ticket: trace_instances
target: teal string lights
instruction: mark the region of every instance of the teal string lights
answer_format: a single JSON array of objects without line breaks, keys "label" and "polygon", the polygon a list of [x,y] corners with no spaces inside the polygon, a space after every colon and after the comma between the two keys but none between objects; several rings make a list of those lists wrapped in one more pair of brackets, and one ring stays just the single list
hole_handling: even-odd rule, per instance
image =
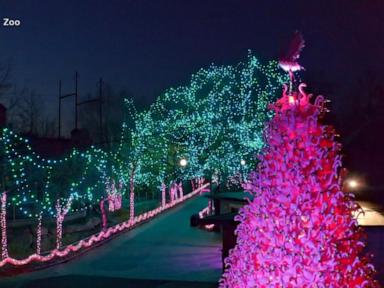
[{"label": "teal string lights", "polygon": [[[63,205],[71,199],[68,209],[68,213],[82,210],[99,204],[101,200],[111,197],[107,191],[108,183],[114,183],[119,189],[118,197],[124,197],[128,192],[132,203],[134,202],[134,187],[142,185],[153,188],[161,194],[163,182],[168,188],[175,181],[204,177],[209,177],[214,174],[226,177],[240,174],[245,175],[255,167],[255,156],[265,144],[262,135],[264,124],[272,115],[267,110],[268,104],[276,99],[282,83],[288,82],[288,77],[278,73],[277,62],[273,61],[263,64],[250,52],[245,61],[233,66],[219,66],[213,65],[192,75],[190,82],[183,86],[167,89],[146,111],[137,112],[131,99],[125,99],[127,115],[126,122],[122,124],[120,139],[113,149],[108,152],[93,146],[84,151],[74,150],[62,159],[46,159],[34,152],[28,140],[6,128],[1,129],[0,142],[2,190],[7,192],[7,207],[13,207],[17,211],[16,216],[22,218],[57,217],[57,203]],[[182,159],[186,165],[180,165]]]},{"label": "teal string lights", "polygon": [[[134,124],[134,129],[126,129],[123,138],[131,140],[132,154],[138,165],[136,177],[137,182],[155,181],[157,183],[165,182],[168,186],[176,178],[189,179],[206,175],[210,176],[215,172],[224,178],[240,172],[245,176],[255,165],[254,155],[263,147],[264,142],[262,132],[265,121],[271,118],[271,113],[266,111],[268,104],[276,98],[280,85],[288,81],[288,77],[278,73],[277,62],[272,61],[263,66],[250,52],[246,60],[235,66],[218,66],[212,65],[208,68],[199,70],[196,74],[192,75],[191,80],[187,85],[169,89],[159,97],[149,110],[139,113],[135,112],[131,100],[127,100],[126,103]],[[183,158],[189,163],[185,166],[176,164]],[[242,165],[242,159],[246,164]]]}]

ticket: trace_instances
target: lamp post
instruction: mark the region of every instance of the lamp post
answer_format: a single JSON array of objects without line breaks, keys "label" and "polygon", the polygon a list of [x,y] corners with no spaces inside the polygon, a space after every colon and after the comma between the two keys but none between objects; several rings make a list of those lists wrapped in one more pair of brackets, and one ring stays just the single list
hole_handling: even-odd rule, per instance
[{"label": "lamp post", "polygon": [[180,165],[180,166],[184,167],[187,166],[188,162],[185,158],[182,158],[179,163]]},{"label": "lamp post", "polygon": [[244,172],[243,168],[246,164],[246,161],[243,159],[242,158],[240,162],[241,166],[240,170],[241,174],[241,181],[244,182]]}]

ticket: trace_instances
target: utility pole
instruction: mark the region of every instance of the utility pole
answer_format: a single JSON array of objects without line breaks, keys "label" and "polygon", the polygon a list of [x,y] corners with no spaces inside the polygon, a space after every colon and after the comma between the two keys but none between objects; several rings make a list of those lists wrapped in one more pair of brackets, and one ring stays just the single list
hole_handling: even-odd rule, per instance
[{"label": "utility pole", "polygon": [[100,139],[100,143],[104,142],[103,141],[103,134],[102,117],[102,106],[103,102],[102,97],[103,93],[103,82],[102,78],[100,78],[99,83],[99,119]]},{"label": "utility pole", "polygon": [[78,127],[78,82],[78,73],[76,70],[75,75],[75,92],[63,95],[62,94],[62,83],[60,79],[59,84],[59,120],[58,127],[59,133],[58,137],[60,138],[61,136],[61,103],[62,99],[74,96],[75,98],[75,129],[79,128]]},{"label": "utility pole", "polygon": [[59,104],[58,119],[59,117],[58,126],[58,135],[60,139],[62,131],[61,120],[61,116],[62,118],[61,111],[62,105],[61,101],[65,98],[74,97],[75,115],[75,129],[78,129],[78,106],[94,102],[98,102],[99,110],[99,115],[100,143],[102,143],[104,135],[103,132],[103,111],[102,107],[103,103],[103,80],[101,77],[98,82],[99,90],[99,96],[95,98],[79,102],[78,93],[78,73],[76,70],[75,75],[75,88],[74,92],[62,95],[62,80],[59,81]]},{"label": "utility pole", "polygon": [[78,127],[78,74],[76,70],[75,75],[75,128],[77,131]]},{"label": "utility pole", "polygon": [[61,80],[59,80],[59,104],[58,125],[58,138],[62,137],[61,136]]},{"label": "utility pole", "polygon": [[103,103],[102,98],[103,86],[103,81],[101,77],[98,82],[99,88],[99,96],[95,98],[86,100],[85,101],[77,102],[76,107],[76,112],[77,110],[77,106],[78,106],[95,102],[98,102],[99,110],[99,120],[100,138],[100,143],[102,143],[103,137],[102,114],[102,105]]}]

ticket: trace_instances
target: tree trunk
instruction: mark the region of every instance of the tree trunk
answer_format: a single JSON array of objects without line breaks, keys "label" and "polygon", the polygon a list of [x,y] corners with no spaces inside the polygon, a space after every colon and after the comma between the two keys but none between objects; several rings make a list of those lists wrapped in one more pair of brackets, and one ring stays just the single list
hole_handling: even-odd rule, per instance
[{"label": "tree trunk", "polygon": [[7,236],[6,213],[7,192],[5,191],[3,191],[1,197],[1,211],[0,215],[1,233],[1,239],[2,255],[2,259],[4,259],[8,258]]}]

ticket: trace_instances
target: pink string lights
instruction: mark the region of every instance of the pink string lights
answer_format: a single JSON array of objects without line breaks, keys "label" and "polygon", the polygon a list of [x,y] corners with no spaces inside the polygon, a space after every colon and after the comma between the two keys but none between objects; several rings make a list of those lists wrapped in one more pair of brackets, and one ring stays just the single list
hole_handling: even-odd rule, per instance
[{"label": "pink string lights", "polygon": [[178,198],[182,198],[184,194],[183,189],[182,182],[179,182],[177,185],[178,194]]},{"label": "pink string lights", "polygon": [[119,181],[118,188],[116,188],[116,185],[114,180],[110,181],[107,181],[106,187],[107,194],[108,206],[108,210],[111,212],[117,211],[117,210],[121,209],[122,205],[122,193],[123,185],[121,181]]},{"label": "pink string lights", "polygon": [[169,189],[169,191],[170,201],[172,202],[177,199],[177,194],[178,186],[175,182],[173,183],[172,183]]},{"label": "pink string lights", "polygon": [[105,230],[107,227],[108,218],[107,220],[107,214],[105,210],[105,202],[109,203],[108,204],[108,211],[113,212],[118,210],[121,209],[122,205],[122,193],[123,185],[122,181],[119,181],[118,187],[117,189],[114,180],[111,181],[107,180],[106,185],[106,191],[107,195],[106,198],[100,200],[99,205],[100,206],[101,218],[102,230]]},{"label": "pink string lights", "polygon": [[134,183],[135,169],[132,169],[130,180],[130,219],[133,220],[135,215],[135,206]]},{"label": "pink string lights", "polygon": [[[210,206],[210,201],[208,205],[208,206],[201,210],[198,214],[200,219],[202,219],[210,215],[211,215],[212,211],[211,207]],[[215,224],[207,224],[203,226],[205,227],[204,228],[208,230],[212,230],[214,228]]]},{"label": "pink string lights", "polygon": [[8,256],[7,236],[6,213],[7,196],[7,192],[5,191],[3,191],[1,195],[1,208],[0,217],[1,233],[1,237],[2,259],[6,259]]},{"label": "pink string lights", "polygon": [[61,248],[62,244],[62,235],[63,233],[62,228],[65,215],[67,214],[69,210],[73,199],[72,194],[64,205],[61,204],[59,199],[57,200],[56,205],[56,249],[58,250]]},{"label": "pink string lights", "polygon": [[[203,177],[199,177],[197,181],[198,187],[200,187],[204,184],[205,180],[205,178]],[[203,188],[200,193],[201,193],[201,194],[206,192],[210,192],[210,190],[206,188]]]},{"label": "pink string lights", "polygon": [[114,204],[115,210],[120,210],[122,207],[122,203],[123,187],[123,182],[121,181],[119,181],[117,194],[115,198],[115,202]]},{"label": "pink string lights", "polygon": [[58,258],[62,258],[67,256],[71,253],[75,253],[83,249],[91,247],[96,244],[110,237],[115,234],[127,229],[132,229],[136,225],[140,223],[148,220],[154,217],[162,212],[171,208],[178,204],[199,194],[201,189],[203,189],[209,185],[209,182],[194,191],[186,195],[182,198],[178,199],[172,203],[168,203],[163,206],[154,209],[137,216],[133,220],[128,220],[109,228],[94,235],[86,239],[84,239],[73,245],[69,245],[62,249],[55,249],[48,254],[44,255],[33,254],[28,257],[24,259],[15,259],[7,256],[0,261],[0,268],[6,265],[18,266],[22,266],[27,265],[34,262],[48,262]]},{"label": "pink string lights", "polygon": [[39,255],[40,255],[41,251],[41,245],[42,227],[42,212],[40,212],[38,218],[38,223],[36,231],[36,254]]},{"label": "pink string lights", "polygon": [[105,230],[107,227],[107,217],[104,205],[105,201],[105,199],[101,199],[99,205],[100,205],[101,217],[102,230]]},{"label": "pink string lights", "polygon": [[[179,198],[183,197],[184,193],[183,192],[182,182],[176,183],[178,182],[173,182],[170,187],[169,190],[169,195],[171,203],[173,201],[174,201]],[[193,191],[195,186],[193,185],[192,184]]]},{"label": "pink string lights", "polygon": [[165,183],[162,183],[161,187],[162,191],[162,200],[161,204],[162,202],[162,206],[163,208],[166,204],[166,187]]},{"label": "pink string lights", "polygon": [[[214,211],[212,204],[212,200],[210,198],[208,201],[208,206],[201,210],[198,214],[200,219],[202,219],[212,214]],[[204,225],[204,228],[208,230],[212,230],[213,229],[215,225],[213,224],[208,224]],[[210,190],[206,188],[208,186],[206,186],[200,190],[200,195],[205,192],[210,192]],[[199,187],[202,187],[201,182],[202,184],[205,179],[204,178],[200,178],[198,183]],[[202,180],[200,180],[200,179],[204,179]]]}]

